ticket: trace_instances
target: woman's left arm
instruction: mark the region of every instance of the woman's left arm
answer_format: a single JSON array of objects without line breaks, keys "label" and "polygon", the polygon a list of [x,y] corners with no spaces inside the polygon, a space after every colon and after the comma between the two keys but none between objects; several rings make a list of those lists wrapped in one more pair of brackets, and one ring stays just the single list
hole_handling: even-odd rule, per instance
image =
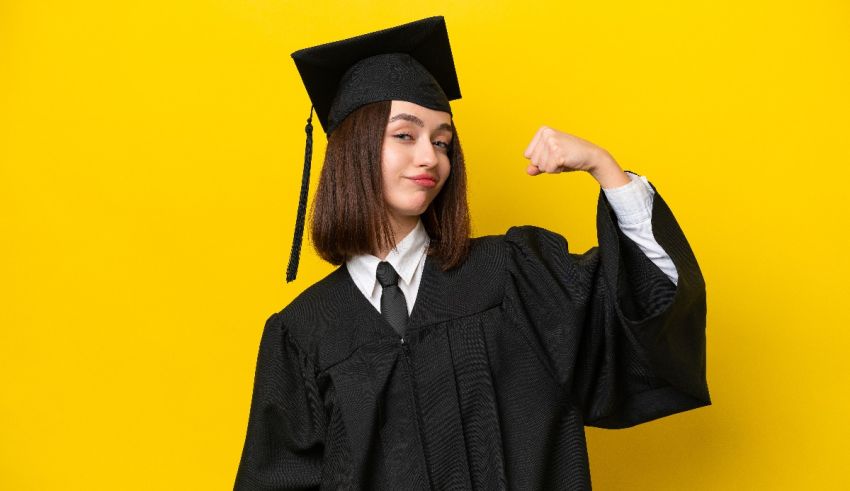
[{"label": "woman's left arm", "polygon": [[679,412],[711,404],[706,377],[706,293],[704,279],[695,256],[683,232],[660,193],[647,181],[653,192],[649,227],[658,243],[671,256],[679,280],[674,284],[625,232],[606,194],[629,184],[630,179],[605,150],[581,138],[541,126],[525,153],[530,174],[588,171],[601,185],[597,210],[597,233],[599,245],[580,255],[570,251],[566,240],[556,233],[532,226],[513,227],[505,234],[510,254],[508,291],[511,315],[518,326],[528,326],[542,343],[558,381],[581,409],[585,425],[609,428],[623,428]]},{"label": "woman's left arm", "polygon": [[532,161],[527,167],[527,174],[556,173],[583,170],[592,175],[598,182],[617,218],[618,225],[622,232],[638,246],[648,259],[661,269],[673,283],[677,284],[678,274],[671,258],[653,237],[651,218],[654,191],[645,178],[629,171],[624,171],[610,154],[604,149],[588,141],[546,126],[541,125],[525,152],[525,157]]}]

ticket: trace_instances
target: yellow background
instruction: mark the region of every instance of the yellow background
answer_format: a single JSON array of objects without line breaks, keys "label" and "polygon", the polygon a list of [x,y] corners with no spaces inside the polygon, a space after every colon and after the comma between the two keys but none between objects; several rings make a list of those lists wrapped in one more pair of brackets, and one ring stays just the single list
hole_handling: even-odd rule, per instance
[{"label": "yellow background", "polygon": [[[622,431],[588,429],[592,477],[599,490],[847,489],[850,325],[848,313],[848,164],[850,160],[850,4],[844,1],[538,2],[443,3],[338,1],[4,1],[0,3],[0,486],[8,490],[231,489],[244,439],[259,338],[265,319],[333,268],[318,259],[307,242],[298,281],[285,285],[284,274],[296,209],[309,101],[289,55],[297,49],[438,14],[446,16],[464,98],[452,104],[468,163],[475,235],[503,233],[510,225],[532,223],[564,233],[576,253],[595,245],[596,182],[587,174],[527,176],[522,151],[541,123],[580,136],[608,149],[622,167],[647,176],[672,208],[698,256],[708,287],[708,378],[714,405]],[[317,130],[311,197],[326,143]]]}]

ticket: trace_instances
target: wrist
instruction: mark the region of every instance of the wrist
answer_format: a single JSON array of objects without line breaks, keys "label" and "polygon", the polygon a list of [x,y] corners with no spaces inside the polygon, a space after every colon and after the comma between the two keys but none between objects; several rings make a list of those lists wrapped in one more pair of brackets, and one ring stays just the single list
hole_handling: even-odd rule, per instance
[{"label": "wrist", "polygon": [[620,167],[614,158],[605,150],[600,148],[596,153],[590,163],[588,171],[604,189],[619,187],[628,184],[631,180]]}]

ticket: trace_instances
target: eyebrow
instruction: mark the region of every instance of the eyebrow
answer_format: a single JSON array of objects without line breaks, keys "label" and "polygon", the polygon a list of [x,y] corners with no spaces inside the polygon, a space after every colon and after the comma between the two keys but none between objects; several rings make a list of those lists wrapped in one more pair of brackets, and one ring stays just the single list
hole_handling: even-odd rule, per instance
[{"label": "eyebrow", "polygon": [[[411,122],[419,126],[424,128],[425,124],[421,119],[414,115],[406,113],[401,113],[392,117],[389,121],[389,123],[399,120],[403,120]],[[445,130],[449,132],[453,132],[451,124],[445,123],[441,123],[437,128],[437,130]]]}]

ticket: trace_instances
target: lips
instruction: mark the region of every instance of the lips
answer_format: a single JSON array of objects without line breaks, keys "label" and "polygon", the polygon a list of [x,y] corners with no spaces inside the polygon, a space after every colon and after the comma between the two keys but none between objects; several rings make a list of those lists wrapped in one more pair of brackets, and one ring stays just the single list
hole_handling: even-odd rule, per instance
[{"label": "lips", "polygon": [[437,180],[434,176],[427,174],[421,174],[419,175],[410,177],[408,178],[421,186],[430,188],[436,186]]}]

